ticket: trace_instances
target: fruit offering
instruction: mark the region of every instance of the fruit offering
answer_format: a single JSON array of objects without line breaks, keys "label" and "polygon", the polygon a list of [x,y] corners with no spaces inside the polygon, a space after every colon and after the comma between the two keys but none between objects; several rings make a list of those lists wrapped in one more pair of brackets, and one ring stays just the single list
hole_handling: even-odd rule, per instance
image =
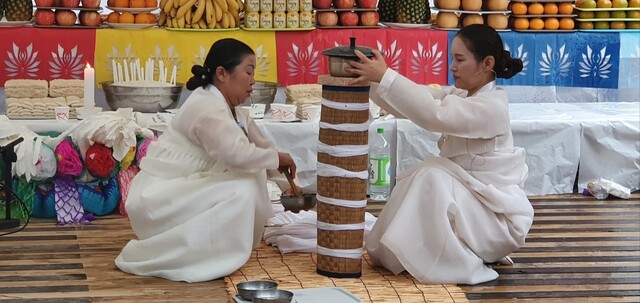
[{"label": "fruit offering", "polygon": [[36,10],[34,14],[34,21],[37,26],[47,27],[52,26],[79,27],[96,28],[102,24],[102,18],[98,12],[100,9],[101,0],[35,0]]},{"label": "fruit offering", "polygon": [[512,1],[510,4],[510,9],[512,13],[511,27],[515,30],[520,31],[575,31],[574,10],[572,1],[550,1],[542,2],[521,0],[523,1]]},{"label": "fruit offering", "polygon": [[8,21],[29,21],[32,19],[33,11],[33,5],[32,0],[2,0],[0,3],[0,19],[4,18]]},{"label": "fruit offering", "polygon": [[[343,26],[356,27],[360,26],[365,27],[377,27],[380,20],[376,0],[313,0],[313,6],[316,10],[316,24],[320,27],[330,27]],[[414,1],[412,0],[389,0],[391,1],[380,0],[380,5],[393,5],[395,10],[396,3],[404,2],[406,6],[408,2],[421,2],[424,7],[425,0]],[[405,19],[413,17],[407,15],[402,15]]]},{"label": "fruit offering", "polygon": [[106,21],[109,24],[157,24],[157,18],[155,14],[151,13],[154,10],[158,8],[158,4],[157,0],[108,0],[107,3],[108,8],[115,10],[107,16]]},{"label": "fruit offering", "polygon": [[486,24],[498,30],[504,30],[508,28],[509,21],[508,0],[440,0],[435,0],[435,9],[438,10],[435,23],[438,29],[455,29],[473,24]]},{"label": "fruit offering", "polygon": [[585,30],[621,30],[630,29],[635,30],[640,29],[640,0],[577,0],[575,4],[578,15],[577,19],[579,28]]},{"label": "fruit offering", "polygon": [[244,3],[240,0],[161,0],[160,5],[161,10],[158,21],[158,25],[170,28],[214,29],[219,29],[238,28],[240,23],[239,13],[244,10]]}]

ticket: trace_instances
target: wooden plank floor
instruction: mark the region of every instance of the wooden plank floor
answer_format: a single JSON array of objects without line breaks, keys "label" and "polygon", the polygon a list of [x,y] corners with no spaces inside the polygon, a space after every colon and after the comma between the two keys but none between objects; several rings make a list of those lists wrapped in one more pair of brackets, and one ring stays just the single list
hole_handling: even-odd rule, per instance
[{"label": "wooden plank floor", "polygon": [[503,302],[515,299],[525,302],[640,302],[640,195],[635,195],[629,200],[599,200],[578,195],[530,197],[535,210],[534,224],[528,236],[526,245],[511,256],[515,263],[513,266],[500,266],[494,267],[501,274],[498,280],[474,286],[461,286],[471,302]]},{"label": "wooden plank floor", "polygon": [[[516,265],[495,267],[502,275],[496,281],[474,286],[461,286],[471,302],[505,302],[514,300],[536,302],[640,302],[640,194],[629,200],[598,200],[577,195],[530,197],[537,213],[525,247],[512,255]],[[128,275],[118,270],[113,261],[127,241],[133,237],[127,220],[115,215],[99,218],[90,225],[76,226],[56,226],[54,220],[33,220],[24,231],[0,237],[0,302],[50,302],[207,302],[220,303],[229,301],[223,280],[192,284],[168,281],[163,279]],[[377,214],[384,204],[370,203],[369,210]]]}]

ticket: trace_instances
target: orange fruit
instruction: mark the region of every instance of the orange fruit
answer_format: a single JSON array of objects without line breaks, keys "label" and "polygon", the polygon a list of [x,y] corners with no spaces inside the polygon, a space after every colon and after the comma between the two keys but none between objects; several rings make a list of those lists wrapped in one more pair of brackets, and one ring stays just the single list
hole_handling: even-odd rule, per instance
[{"label": "orange fruit", "polygon": [[149,8],[156,7],[158,6],[157,0],[145,0],[145,6]]},{"label": "orange fruit", "polygon": [[515,3],[513,3],[511,10],[512,10],[512,14],[517,15],[526,15],[527,13],[527,5],[523,3],[517,2]]},{"label": "orange fruit", "polygon": [[547,19],[544,21],[544,28],[547,30],[555,30],[559,29],[560,25],[560,24],[557,18],[553,17],[549,18],[545,18]]},{"label": "orange fruit", "polygon": [[119,19],[119,23],[133,23],[135,22],[135,18],[133,14],[129,12],[124,12],[120,15]]},{"label": "orange fruit", "polygon": [[156,18],[153,14],[147,13],[140,13],[135,16],[135,23],[138,24],[151,24],[156,23]]},{"label": "orange fruit", "polygon": [[542,30],[545,26],[545,22],[540,18],[533,18],[529,20],[529,29],[536,30]]},{"label": "orange fruit", "polygon": [[144,8],[145,6],[145,0],[130,0],[129,3],[129,7],[132,8]]},{"label": "orange fruit", "polygon": [[127,0],[114,0],[113,2],[113,6],[115,7],[119,7],[124,8],[128,7],[129,3],[129,1]]},{"label": "orange fruit", "polygon": [[544,7],[542,4],[538,3],[533,3],[528,6],[528,14],[531,15],[540,15],[544,14]]},{"label": "orange fruit", "polygon": [[572,18],[564,17],[565,18],[561,18],[560,21],[559,28],[563,30],[570,30],[574,29],[575,25],[573,20]]},{"label": "orange fruit", "polygon": [[569,2],[558,3],[558,14],[565,15],[569,15],[573,13],[573,7],[571,3]]},{"label": "orange fruit", "polygon": [[556,15],[558,12],[558,7],[555,3],[549,2],[544,4],[544,14],[547,15]]},{"label": "orange fruit", "polygon": [[111,23],[118,23],[119,21],[120,14],[117,12],[111,12],[107,17],[107,18],[106,22]]},{"label": "orange fruit", "polygon": [[525,30],[529,28],[529,20],[526,18],[515,18],[513,25],[515,29]]},{"label": "orange fruit", "polygon": [[580,22],[579,24],[579,28],[582,29],[594,29],[594,23],[592,22]]}]

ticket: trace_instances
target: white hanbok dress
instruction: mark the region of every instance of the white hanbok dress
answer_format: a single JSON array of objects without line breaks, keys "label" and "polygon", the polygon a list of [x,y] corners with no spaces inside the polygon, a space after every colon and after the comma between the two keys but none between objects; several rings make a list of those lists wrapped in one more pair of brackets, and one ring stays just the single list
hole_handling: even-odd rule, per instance
[{"label": "white hanbok dress", "polygon": [[[131,225],[138,239],[129,241],[115,261],[116,265],[123,271],[137,275],[162,277],[170,280],[194,282],[211,280],[229,275],[246,263],[252,251],[260,242],[266,222],[273,214],[266,185],[267,171],[278,168],[277,148],[263,138],[258,128],[252,120],[236,123],[220,91],[211,84],[206,89],[200,88],[194,90],[158,141],[151,144],[140,166],[141,170],[132,182],[126,206]],[[277,171],[268,171],[275,175]]]},{"label": "white hanbok dress", "polygon": [[366,238],[366,247],[374,262],[397,274],[405,270],[423,283],[456,283],[475,284],[497,279],[498,273],[484,263],[498,261],[522,246],[533,221],[533,209],[522,188],[528,171],[525,161],[525,150],[514,146],[510,125],[507,93],[495,88],[495,82],[489,83],[473,96],[467,97],[467,91],[455,89],[444,91],[418,85],[392,70],[387,70],[380,84],[372,84],[371,99],[388,112],[398,117],[405,117],[425,129],[443,134],[439,141],[440,157],[432,157],[398,175],[395,186],[376,224]]}]

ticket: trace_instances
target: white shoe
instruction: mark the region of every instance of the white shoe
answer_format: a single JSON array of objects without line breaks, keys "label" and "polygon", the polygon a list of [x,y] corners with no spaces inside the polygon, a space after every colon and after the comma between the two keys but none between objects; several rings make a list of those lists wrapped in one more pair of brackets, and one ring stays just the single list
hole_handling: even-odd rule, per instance
[{"label": "white shoe", "polygon": [[504,256],[506,257],[501,258],[494,262],[495,263],[502,265],[513,265],[514,263],[514,261],[508,256]]}]

